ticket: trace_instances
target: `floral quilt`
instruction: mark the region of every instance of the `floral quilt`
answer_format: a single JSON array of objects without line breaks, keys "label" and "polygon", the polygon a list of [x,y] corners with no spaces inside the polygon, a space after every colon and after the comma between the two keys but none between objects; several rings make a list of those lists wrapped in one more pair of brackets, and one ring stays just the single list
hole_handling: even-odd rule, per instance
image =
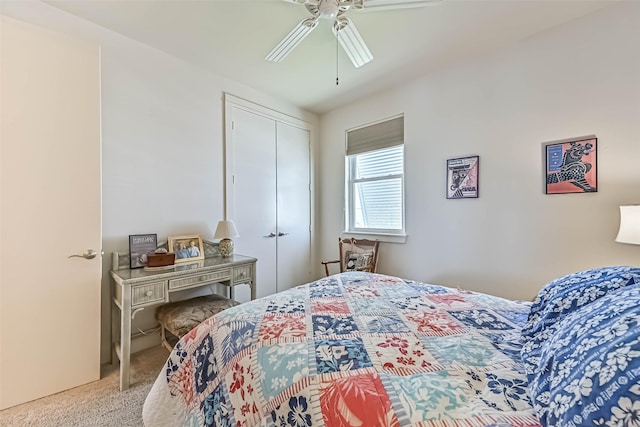
[{"label": "floral quilt", "polygon": [[528,322],[522,329],[523,341],[522,353],[529,382],[529,389],[537,415],[543,425],[559,427],[598,426],[640,427],[640,268],[625,266],[613,266],[589,270],[568,275],[550,282],[541,290],[532,306]]},{"label": "floral quilt", "polygon": [[183,337],[175,347],[145,402],[143,416],[146,426],[293,426],[539,426],[527,390],[527,379],[520,360],[520,331],[527,319],[530,303],[515,301],[372,273],[350,272],[329,277],[270,296],[230,308],[212,317]]}]

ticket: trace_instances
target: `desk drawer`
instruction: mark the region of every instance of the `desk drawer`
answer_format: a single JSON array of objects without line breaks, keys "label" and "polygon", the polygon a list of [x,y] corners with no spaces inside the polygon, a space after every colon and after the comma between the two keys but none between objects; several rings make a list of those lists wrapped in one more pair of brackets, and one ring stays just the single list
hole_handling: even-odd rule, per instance
[{"label": "desk drawer", "polygon": [[160,281],[142,285],[132,286],[131,291],[131,301],[132,307],[155,302],[161,302],[165,300],[165,289],[166,281]]},{"label": "desk drawer", "polygon": [[249,265],[244,266],[234,267],[233,280],[234,283],[244,283],[252,281],[252,267],[253,266]]},{"label": "desk drawer", "polygon": [[218,281],[229,280],[231,276],[230,269],[225,269],[218,271],[190,276],[178,279],[173,279],[169,280],[169,289],[173,290],[176,289],[200,285],[209,282],[214,282]]}]

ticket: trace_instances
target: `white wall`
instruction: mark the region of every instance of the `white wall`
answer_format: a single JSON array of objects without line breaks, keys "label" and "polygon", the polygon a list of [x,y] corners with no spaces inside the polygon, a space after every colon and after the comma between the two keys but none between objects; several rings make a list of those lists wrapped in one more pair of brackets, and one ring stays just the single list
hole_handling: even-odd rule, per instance
[{"label": "white wall", "polygon": [[[229,93],[317,125],[318,117],[261,92],[222,77],[39,2],[8,2],[3,4],[2,13],[81,38],[98,42],[101,46],[102,165],[103,239],[102,325],[102,362],[110,359],[111,286],[108,272],[111,267],[111,251],[128,251],[128,234],[157,233],[159,241],[165,241],[168,235],[199,233],[212,241],[217,221],[223,218],[224,194],[224,93]],[[152,309],[135,316],[133,328],[145,329],[154,324]],[[134,344],[134,350],[160,341],[155,333],[150,341]],[[315,145],[316,136],[312,130],[310,144]]]},{"label": "white wall", "polygon": [[[170,235],[198,233],[211,240],[218,220],[223,219],[224,211],[224,93],[227,92],[279,110],[313,121],[313,117],[252,90],[221,78],[163,53],[132,43],[125,48],[105,45],[102,52],[103,176],[103,250],[107,252],[128,250],[128,234],[157,233],[160,242]],[[103,314],[108,312],[109,280],[105,269],[103,304]],[[140,327],[144,329],[154,323],[149,313],[139,319]],[[108,335],[108,316],[104,315],[103,338]],[[108,356],[108,341],[104,341],[103,359]]]},{"label": "white wall", "polygon": [[[640,38],[640,2],[621,4],[538,35],[501,51],[469,60],[404,85],[331,112],[321,117],[320,253],[325,260],[337,254],[336,238],[342,229],[344,174],[344,130],[400,113],[405,113],[406,218],[408,238],[406,244],[381,244],[379,272],[514,298],[531,299],[545,282],[561,274],[602,265],[640,264],[640,248],[613,243],[619,222],[618,204],[640,203],[640,84],[640,57],[637,53],[637,43]],[[592,134],[598,136],[598,193],[589,194],[544,195],[542,142]],[[445,159],[480,154],[479,199],[445,200]]]}]

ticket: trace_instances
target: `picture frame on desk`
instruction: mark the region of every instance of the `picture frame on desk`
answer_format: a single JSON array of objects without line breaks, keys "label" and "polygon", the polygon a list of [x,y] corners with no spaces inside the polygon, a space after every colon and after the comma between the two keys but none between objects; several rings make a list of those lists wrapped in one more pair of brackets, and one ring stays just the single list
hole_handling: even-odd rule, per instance
[{"label": "picture frame on desk", "polygon": [[202,237],[197,234],[190,234],[190,235],[168,236],[168,250],[175,253],[175,263],[189,263],[200,260],[204,260],[205,257],[204,246]]},{"label": "picture frame on desk", "polygon": [[154,253],[157,248],[157,234],[139,234],[137,235],[129,235],[129,247],[130,267],[131,269],[142,268],[147,264],[147,254]]}]

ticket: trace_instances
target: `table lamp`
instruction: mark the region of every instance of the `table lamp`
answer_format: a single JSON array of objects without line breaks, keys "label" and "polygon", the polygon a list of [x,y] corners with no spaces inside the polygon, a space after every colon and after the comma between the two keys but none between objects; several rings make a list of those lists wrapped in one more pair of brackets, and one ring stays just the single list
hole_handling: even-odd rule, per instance
[{"label": "table lamp", "polygon": [[617,242],[631,244],[640,245],[640,205],[628,205],[626,206],[620,206],[620,225],[618,234],[615,240]]},{"label": "table lamp", "polygon": [[230,257],[233,253],[233,241],[230,239],[233,237],[238,237],[239,235],[233,222],[229,220],[222,220],[218,222],[214,237],[216,239],[221,239],[219,243],[219,248],[220,254],[224,257]]}]

